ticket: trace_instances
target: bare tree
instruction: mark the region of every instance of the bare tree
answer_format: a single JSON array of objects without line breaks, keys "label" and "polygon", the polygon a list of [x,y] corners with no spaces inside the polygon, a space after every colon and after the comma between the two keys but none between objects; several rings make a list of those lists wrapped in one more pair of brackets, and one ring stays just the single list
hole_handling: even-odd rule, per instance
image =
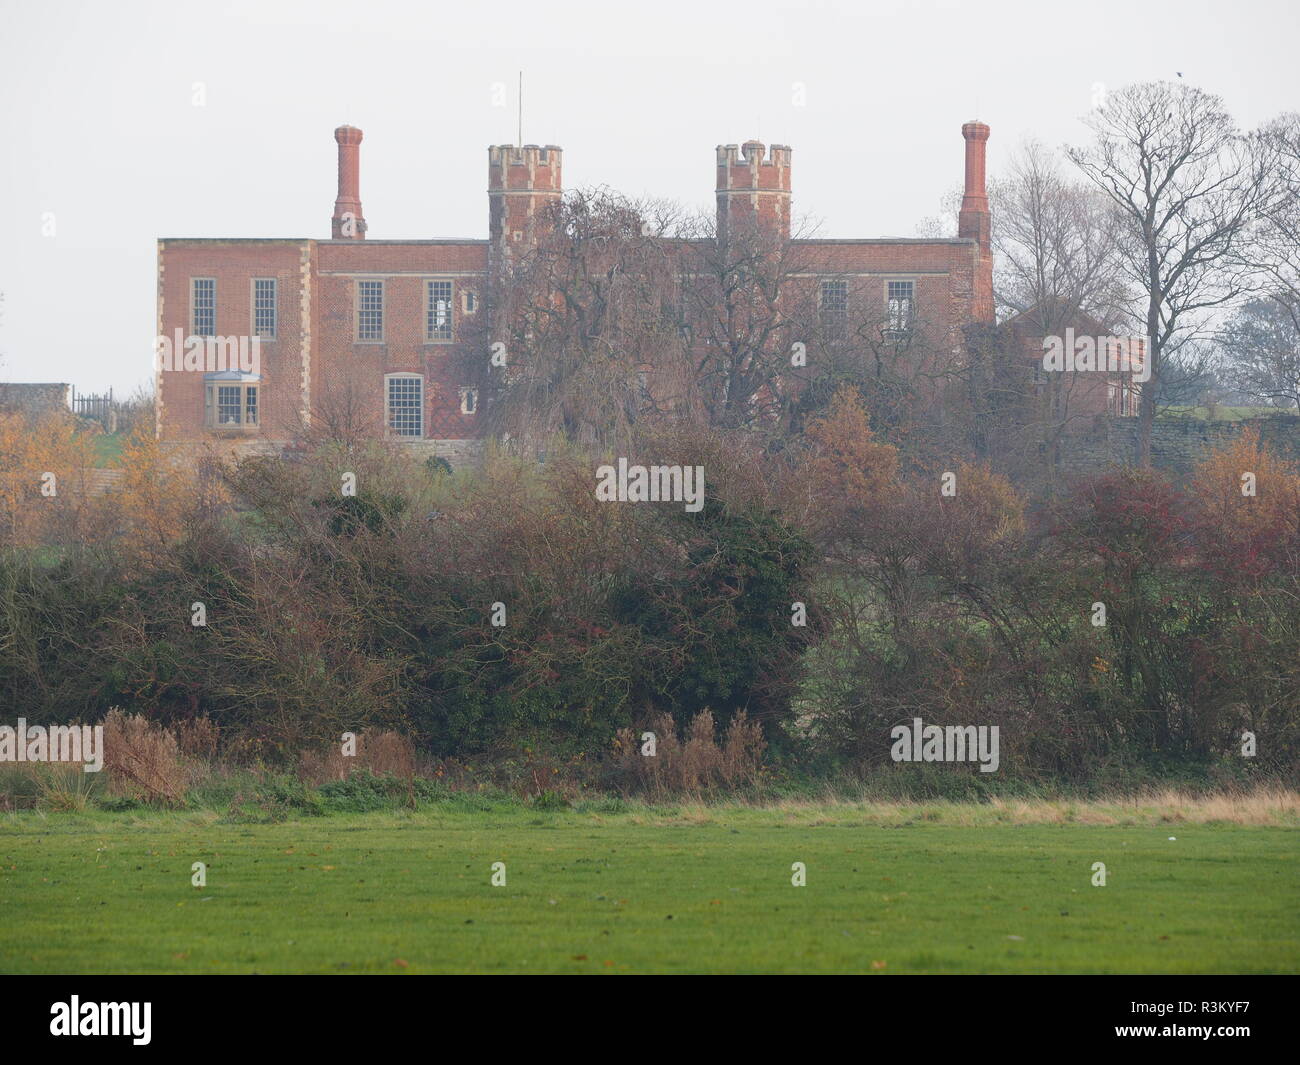
[{"label": "bare tree", "polygon": [[1253,288],[1257,272],[1242,257],[1253,231],[1277,193],[1272,151],[1263,137],[1241,134],[1219,98],[1194,87],[1162,82],[1132,84],[1116,92],[1086,122],[1096,135],[1092,146],[1067,150],[1070,158],[1119,210],[1122,223],[1120,246],[1125,273],[1138,294],[1133,312],[1146,330],[1150,377],[1141,395],[1139,461],[1150,465],[1152,432],[1165,361],[1175,357],[1181,345],[1204,328],[1213,312],[1236,301]]},{"label": "bare tree", "polygon": [[1059,333],[1084,313],[1106,324],[1117,320],[1123,301],[1119,241],[1121,219],[1113,203],[1097,190],[1065,179],[1052,153],[1036,140],[1024,142],[1004,177],[991,183],[990,198],[993,219],[992,242],[995,255],[995,294],[1004,313],[1024,315],[1046,335]]},{"label": "bare tree", "polygon": [[139,427],[143,427],[152,432],[156,423],[156,397],[153,380],[136,387],[126,400],[119,404],[117,422],[118,433],[129,435]]},{"label": "bare tree", "polygon": [[[1053,152],[1033,139],[1024,142],[1012,160],[1005,176],[991,183],[992,242],[995,253],[994,287],[1000,318],[1010,318],[1016,326],[1007,341],[1018,347],[1022,331],[1031,338],[1064,336],[1066,329],[1087,325],[1109,335],[1122,332],[1124,286],[1119,241],[1122,217],[1110,199],[1088,184],[1070,181],[1061,171]],[[1005,380],[1005,387],[1024,389],[1024,397],[1008,396],[1006,400],[1023,413],[1018,450],[1033,453],[1033,460],[1052,468],[1060,462],[1062,440],[1089,411],[1074,401],[1076,392],[1093,388],[1077,374],[1035,372],[1026,371]]]},{"label": "bare tree", "polygon": [[520,251],[495,285],[491,312],[479,318],[461,356],[463,376],[479,385],[486,425],[496,434],[534,445],[555,434],[570,442],[607,448],[628,442],[640,420],[661,419],[758,434],[773,448],[801,430],[806,418],[824,409],[841,384],[857,386],[878,429],[938,439],[935,429],[964,431],[944,403],[968,400],[970,370],[952,355],[964,340],[946,318],[928,320],[909,297],[883,306],[874,280],[838,272],[825,245],[806,236],[812,224],[804,220],[792,236],[765,222],[735,227],[719,235],[713,216],[686,218],[672,204],[633,200],[599,189],[571,193],[553,207],[533,247]]},{"label": "bare tree", "polygon": [[377,396],[372,375],[359,366],[346,364],[329,371],[322,380],[308,411],[299,413],[299,424],[293,427],[295,439],[300,446],[310,449],[333,444],[353,448],[362,447],[366,442],[384,439],[382,398]]},{"label": "bare tree", "polygon": [[649,377],[668,380],[682,343],[675,243],[663,235],[676,225],[676,208],[659,202],[631,200],[605,189],[572,191],[552,207],[535,246],[521,252],[494,286],[492,313],[484,317],[477,335],[468,338],[464,371],[488,399],[484,411],[488,425],[499,434],[538,440],[557,433],[571,441],[605,447],[626,441],[633,423],[660,403],[672,405],[674,388],[650,389]]},{"label": "bare tree", "polygon": [[698,217],[684,257],[683,291],[690,371],[690,409],[715,428],[759,433],[772,445],[802,432],[808,418],[825,411],[834,394],[846,384],[855,388],[866,405],[876,430],[901,434],[915,428],[936,429],[944,399],[963,371],[951,358],[956,338],[945,323],[917,313],[912,299],[882,306],[874,280],[839,271],[824,245],[811,237],[815,223],[804,218],[790,235],[759,224],[733,228],[720,240],[713,217]]},{"label": "bare tree", "polygon": [[1295,306],[1287,295],[1249,301],[1228,322],[1218,338],[1223,382],[1241,396],[1285,409],[1300,410],[1300,322],[1297,318]]},{"label": "bare tree", "polygon": [[[465,370],[490,398],[488,422],[497,433],[537,440],[554,433],[574,442],[606,446],[627,440],[639,419],[662,418],[779,436],[792,429],[811,379],[835,372],[824,351],[812,249],[768,227],[738,227],[721,241],[711,217],[687,217],[673,203],[631,200],[604,189],[573,192],[555,206],[536,246],[519,255],[498,287],[498,303],[467,348]],[[505,347],[495,369],[489,352],[498,343]],[[792,358],[794,342],[802,344],[807,359]]]},{"label": "bare tree", "polygon": [[1270,296],[1291,319],[1293,332],[1300,335],[1300,113],[1293,112],[1281,116],[1265,127],[1263,135],[1273,151],[1276,164],[1277,187],[1259,231],[1259,242],[1254,250],[1258,264],[1265,275],[1265,285]]},{"label": "bare tree", "polygon": [[[809,380],[827,368],[827,359],[818,357],[826,339],[818,317],[816,288],[807,275],[816,270],[809,247],[797,243],[810,231],[811,223],[804,222],[793,237],[763,225],[735,225],[723,238],[712,215],[696,217],[683,253],[683,326],[689,346],[691,407],[711,426],[781,435],[790,429],[796,408]],[[794,344],[802,345],[800,355],[794,356]]]}]

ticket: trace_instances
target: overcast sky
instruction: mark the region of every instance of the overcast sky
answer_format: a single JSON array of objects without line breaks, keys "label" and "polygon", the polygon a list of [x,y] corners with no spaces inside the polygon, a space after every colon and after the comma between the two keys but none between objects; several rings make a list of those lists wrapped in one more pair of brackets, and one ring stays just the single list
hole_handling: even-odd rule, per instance
[{"label": "overcast sky", "polygon": [[486,147],[516,141],[515,83],[524,70],[523,141],[564,147],[565,186],[601,185],[710,207],[715,145],[757,139],[792,145],[795,213],[813,216],[828,237],[910,236],[962,179],[961,123],[977,118],[991,125],[990,176],[1027,135],[1052,145],[1082,141],[1095,86],[1177,76],[1221,95],[1244,126],[1300,106],[1300,11],[1294,0],[1026,2],[811,0],[658,0],[649,4],[528,0],[447,3],[388,0],[92,2],[0,0],[0,198],[7,220],[0,242],[0,380],[72,382],[82,391],[128,390],[150,378],[157,237],[329,237],[336,178],[333,128],[346,122],[363,128],[361,195],[371,239],[484,238],[487,230]]}]

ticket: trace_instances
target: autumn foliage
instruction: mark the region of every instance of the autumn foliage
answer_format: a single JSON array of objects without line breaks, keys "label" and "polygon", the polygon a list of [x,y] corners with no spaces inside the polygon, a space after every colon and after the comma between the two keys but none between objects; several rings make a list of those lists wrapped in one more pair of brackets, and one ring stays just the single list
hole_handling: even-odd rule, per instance
[{"label": "autumn foliage", "polygon": [[[146,749],[150,722],[180,730],[206,720],[249,757],[293,763],[345,732],[386,735],[410,757],[498,758],[524,747],[563,759],[629,759],[629,739],[654,726],[674,756],[647,777],[629,761],[622,785],[632,790],[705,790],[757,779],[764,758],[858,773],[889,767],[889,729],[900,723],[1000,726],[1003,772],[1013,777],[1101,782],[1170,765],[1238,779],[1269,772],[1294,776],[1300,751],[1300,473],[1246,433],[1179,484],[1156,472],[1115,467],[1072,485],[1049,505],[1026,500],[1007,480],[976,463],[926,464],[877,436],[860,393],[844,387],[777,453],[749,435],[663,422],[630,426],[627,453],[646,463],[701,464],[707,472],[704,508],[695,514],[674,503],[611,505],[596,499],[594,469],[614,456],[561,438],[548,442],[544,460],[492,450],[479,471],[449,476],[391,445],[321,440],[287,454],[231,461],[168,454],[146,429],[128,439],[112,484],[93,491],[93,445],[71,421],[0,422],[0,703],[31,721],[100,720],[111,706]],[[177,795],[164,751],[132,771],[142,789]],[[984,786],[976,771],[959,767],[941,786]],[[58,495],[41,495],[41,473],[57,473]],[[345,472],[357,476],[355,496],[338,489]],[[1240,755],[1245,733],[1256,737],[1257,754]]]}]

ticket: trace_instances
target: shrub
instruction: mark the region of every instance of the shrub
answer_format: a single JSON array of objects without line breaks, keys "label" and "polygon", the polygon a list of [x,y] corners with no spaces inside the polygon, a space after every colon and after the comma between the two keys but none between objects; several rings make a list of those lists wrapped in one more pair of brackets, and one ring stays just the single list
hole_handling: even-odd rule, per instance
[{"label": "shrub", "polygon": [[318,816],[325,812],[322,796],[291,774],[267,774],[257,778],[251,787],[237,791],[231,800],[226,819],[233,823],[277,823],[295,816]]},{"label": "shrub", "polygon": [[393,807],[409,800],[410,792],[410,782],[387,774],[375,774],[367,768],[357,768],[341,779],[330,780],[318,788],[322,809],[334,812],[361,813]]},{"label": "shrub", "polygon": [[174,733],[139,715],[128,715],[114,707],[104,718],[104,771],[109,774],[110,794],[131,797],[143,802],[180,805],[190,782],[190,775],[182,758]]}]

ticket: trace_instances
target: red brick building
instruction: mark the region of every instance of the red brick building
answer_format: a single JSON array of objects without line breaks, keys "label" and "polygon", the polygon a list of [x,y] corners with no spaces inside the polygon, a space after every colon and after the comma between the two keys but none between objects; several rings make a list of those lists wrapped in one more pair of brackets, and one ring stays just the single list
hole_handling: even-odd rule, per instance
[{"label": "red brick building", "polygon": [[1097,417],[1138,417],[1143,387],[1150,375],[1146,359],[1147,341],[1142,338],[1114,334],[1114,330],[1087,313],[1036,307],[1005,321],[1005,331],[1031,367],[1038,419],[1075,433],[1088,431]]},{"label": "red brick building", "polygon": [[[338,128],[338,189],[329,239],[160,239],[158,247],[158,336],[183,341],[161,360],[157,375],[158,435],[166,442],[224,441],[241,448],[284,444],[314,422],[342,418],[368,420],[377,431],[456,459],[472,452],[480,438],[477,391],[456,378],[456,357],[476,332],[467,326],[486,312],[489,280],[534,239],[547,203],[562,196],[562,150],[556,146],[490,147],[487,240],[380,240],[370,238],[360,196],[360,129]],[[943,333],[942,351],[960,360],[964,326],[994,321],[989,215],[985,186],[986,125],[971,122],[961,127],[965,145],[965,187],[956,239],[800,239],[827,313],[878,314],[883,321],[909,325],[920,313]],[[789,238],[792,211],[791,148],[754,141],[716,148],[717,232],[721,240],[737,225],[761,225]],[[188,338],[222,338],[204,341],[181,353]]]}]

